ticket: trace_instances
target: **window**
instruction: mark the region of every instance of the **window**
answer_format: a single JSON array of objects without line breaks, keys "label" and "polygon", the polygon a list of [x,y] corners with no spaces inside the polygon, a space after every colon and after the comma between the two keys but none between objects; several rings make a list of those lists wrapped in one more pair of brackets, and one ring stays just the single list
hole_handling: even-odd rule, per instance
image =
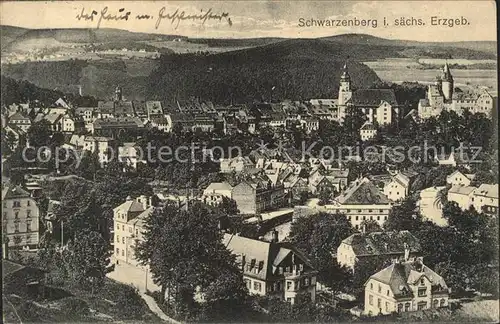
[{"label": "window", "polygon": [[30,218],[31,216],[31,210],[27,210],[27,218]]},{"label": "window", "polygon": [[309,278],[304,278],[304,285],[305,287],[309,286]]},{"label": "window", "polygon": [[370,289],[373,290],[373,283],[370,283]]},{"label": "window", "polygon": [[30,204],[30,200],[27,200],[27,206],[28,206],[32,205]]},{"label": "window", "polygon": [[124,254],[125,250],[122,250],[122,256],[124,256],[125,252]]},{"label": "window", "polygon": [[390,291],[388,290],[387,289],[386,295],[389,296],[390,295]]},{"label": "window", "polygon": [[424,279],[422,279],[424,278],[420,279],[420,285],[424,285],[425,283]]},{"label": "window", "polygon": [[378,293],[381,293],[382,289],[380,285],[378,285]]},{"label": "window", "polygon": [[13,203],[13,207],[16,208],[17,207],[21,207],[21,205],[20,201],[14,201]]},{"label": "window", "polygon": [[122,225],[122,230],[125,231],[125,225]]},{"label": "window", "polygon": [[116,248],[116,254],[119,255],[119,248]]},{"label": "window", "polygon": [[426,291],[428,290],[424,287],[425,288],[419,288],[418,291],[418,296],[421,297],[425,297],[426,295]]},{"label": "window", "polygon": [[438,308],[439,306],[439,300],[437,299],[436,298],[433,302],[433,308]]},{"label": "window", "polygon": [[380,221],[380,216],[377,216],[377,221]]},{"label": "window", "polygon": [[129,226],[129,233],[133,233],[133,230],[131,226]]},{"label": "window", "polygon": [[403,304],[398,304],[397,308],[397,312],[400,313],[403,311]]},{"label": "window", "polygon": [[291,281],[287,281],[286,283],[287,287],[287,291],[290,291],[291,290],[292,282]]},{"label": "window", "polygon": [[261,291],[261,283],[256,281],[254,281],[254,290],[259,291]]},{"label": "window", "polygon": [[27,228],[26,231],[29,232],[31,232],[31,222],[27,222],[27,226],[26,224]]},{"label": "window", "polygon": [[136,229],[136,235],[140,234],[139,233],[138,229]]},{"label": "window", "polygon": [[19,223],[16,223],[14,224],[15,228],[15,233],[18,233],[19,231]]},{"label": "window", "polygon": [[247,279],[244,279],[245,284],[248,289],[250,290],[251,288],[251,280]]},{"label": "window", "polygon": [[19,217],[19,213],[17,210],[15,213],[15,218],[18,219]]},{"label": "window", "polygon": [[360,220],[359,219],[359,216],[356,216],[356,221]]},{"label": "window", "polygon": [[405,312],[411,311],[410,310],[410,305],[411,307],[410,303],[405,303]]},{"label": "window", "polygon": [[117,243],[119,243],[120,242],[119,237],[119,235],[117,235]]},{"label": "window", "polygon": [[373,296],[371,295],[369,295],[369,305],[373,305]]},{"label": "window", "polygon": [[444,307],[445,305],[445,299],[441,299],[440,302],[440,307]]},{"label": "window", "polygon": [[125,244],[125,237],[122,237],[122,244]]},{"label": "window", "polygon": [[419,302],[417,305],[417,310],[422,310],[427,308],[427,302]]},{"label": "window", "polygon": [[387,302],[385,302],[385,308],[386,312],[389,312],[389,303]]},{"label": "window", "polygon": [[379,297],[377,300],[377,306],[380,310],[381,308],[381,300]]}]

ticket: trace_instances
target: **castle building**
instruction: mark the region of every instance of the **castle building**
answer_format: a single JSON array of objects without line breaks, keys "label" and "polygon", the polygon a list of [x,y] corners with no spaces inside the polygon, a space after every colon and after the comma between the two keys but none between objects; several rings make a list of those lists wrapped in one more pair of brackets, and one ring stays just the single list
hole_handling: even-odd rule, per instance
[{"label": "castle building", "polygon": [[464,110],[468,110],[472,113],[483,113],[490,116],[493,106],[493,97],[484,89],[472,89],[465,91],[459,88],[454,88],[454,80],[447,62],[443,67],[441,75],[436,78],[435,84],[429,86],[427,92],[427,98],[419,100],[418,109],[418,116],[422,119],[426,119],[431,117],[440,115],[442,111],[454,111],[458,114],[462,114]]},{"label": "castle building", "polygon": [[381,125],[387,125],[397,121],[399,114],[399,106],[393,89],[365,89],[353,90],[350,76],[347,65],[345,63],[340,80],[338,95],[338,99],[311,99],[309,102],[311,106],[310,110],[311,114],[321,119],[327,119],[337,121],[342,123],[346,116],[349,112],[349,108],[359,109],[364,113],[369,123]]}]

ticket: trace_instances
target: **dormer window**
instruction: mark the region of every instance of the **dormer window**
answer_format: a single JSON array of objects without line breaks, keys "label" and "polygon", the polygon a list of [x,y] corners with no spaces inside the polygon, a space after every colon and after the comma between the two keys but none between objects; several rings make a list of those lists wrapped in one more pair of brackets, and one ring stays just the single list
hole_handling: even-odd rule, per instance
[{"label": "dormer window", "polygon": [[425,285],[425,282],[423,278],[421,279],[420,280],[420,285]]}]

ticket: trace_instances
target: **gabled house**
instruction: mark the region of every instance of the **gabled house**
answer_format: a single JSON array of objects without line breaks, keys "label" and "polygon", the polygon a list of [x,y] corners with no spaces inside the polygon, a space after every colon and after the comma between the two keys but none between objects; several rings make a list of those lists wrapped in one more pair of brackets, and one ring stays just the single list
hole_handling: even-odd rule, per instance
[{"label": "gabled house", "polygon": [[371,123],[366,122],[360,129],[360,136],[362,141],[367,141],[373,139],[377,134],[377,128]]},{"label": "gabled house", "polygon": [[373,258],[383,259],[387,261],[404,259],[405,255],[407,257],[414,258],[421,255],[421,249],[420,244],[417,238],[407,230],[402,231],[386,232],[356,233],[343,240],[337,249],[337,260],[340,265],[344,265],[354,270],[355,264],[362,260]]},{"label": "gabled house", "polygon": [[371,316],[391,314],[395,312],[400,313],[431,309],[436,309],[448,306],[450,290],[442,277],[431,269],[424,265],[421,257],[414,260],[409,260],[402,262],[396,262],[382,270],[372,275],[365,284],[365,292],[364,313]]},{"label": "gabled house", "polygon": [[454,186],[462,185],[465,186],[470,186],[471,183],[475,176],[474,174],[465,174],[457,170],[448,176],[446,182],[451,185]]},{"label": "gabled house", "polygon": [[229,234],[225,234],[223,238],[223,242],[227,249],[234,254],[241,269],[246,286],[251,294],[266,296],[275,296],[292,304],[302,301],[316,302],[316,280],[317,272],[305,254],[290,244],[284,243],[278,243],[276,238],[271,242],[266,242]]},{"label": "gabled house", "polygon": [[473,197],[474,193],[477,187],[457,185],[459,186],[452,186],[448,191],[447,198],[449,202],[456,202],[462,210],[468,210],[473,204]]},{"label": "gabled house", "polygon": [[499,198],[498,197],[498,184],[481,184],[473,193],[472,200],[472,204],[477,211],[482,212],[493,215],[498,215]]},{"label": "gabled house", "polygon": [[406,198],[410,192],[411,186],[413,182],[417,175],[416,173],[408,172],[399,172],[394,176],[393,176],[390,182],[384,186],[384,193],[390,200],[395,201],[401,200]]},{"label": "gabled house", "polygon": [[388,218],[389,213],[392,207],[390,200],[384,194],[374,183],[367,178],[363,178],[352,182],[347,189],[334,199],[332,204],[325,205],[327,212],[336,213],[344,213],[350,221],[353,227],[360,230],[363,221],[372,220],[376,221],[381,227]]},{"label": "gabled house", "polygon": [[203,192],[202,197],[202,201],[207,204],[212,206],[216,206],[222,202],[223,197],[232,198],[232,191],[233,187],[227,182],[217,183],[213,182]]},{"label": "gabled house", "polygon": [[240,172],[244,171],[248,169],[254,168],[254,164],[250,159],[249,157],[245,156],[243,157],[239,156],[237,157],[225,159],[221,158],[220,161],[220,172],[223,173]]},{"label": "gabled house", "polygon": [[13,125],[14,125],[26,133],[31,126],[31,121],[30,119],[19,112],[15,112],[15,113],[9,116],[7,124],[12,126]]}]

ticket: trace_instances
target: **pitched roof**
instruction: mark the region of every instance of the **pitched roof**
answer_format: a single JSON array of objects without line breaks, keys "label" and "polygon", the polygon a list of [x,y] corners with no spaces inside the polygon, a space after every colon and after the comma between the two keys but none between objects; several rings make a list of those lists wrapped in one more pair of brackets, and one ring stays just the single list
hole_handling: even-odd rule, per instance
[{"label": "pitched roof", "polygon": [[127,224],[137,226],[143,226],[145,223],[148,217],[152,214],[155,209],[155,207],[149,207],[141,213],[136,217],[128,221]]},{"label": "pitched roof", "polygon": [[466,186],[454,185],[456,186],[452,186],[449,190],[448,193],[459,194],[464,195],[468,195],[475,191],[478,188],[471,186]]},{"label": "pitched roof", "polygon": [[14,120],[19,120],[30,121],[30,119],[19,112],[15,112],[15,113],[8,117],[9,121]]},{"label": "pitched roof", "polygon": [[358,233],[354,234],[343,240],[342,243],[352,246],[353,252],[358,256],[397,254],[403,254],[405,250],[405,246],[412,252],[420,252],[421,248],[419,241],[413,234],[406,230],[401,231],[387,232]]},{"label": "pitched roof", "polygon": [[9,187],[5,187],[2,191],[2,200],[8,199],[27,198],[31,197],[31,195],[25,190],[19,186],[7,186]]},{"label": "pitched roof", "polygon": [[355,91],[352,95],[352,103],[356,106],[378,106],[384,101],[388,103],[392,106],[398,105],[395,95],[394,90],[390,89],[361,89]]},{"label": "pitched roof", "polygon": [[497,184],[493,185],[487,184],[481,184],[478,189],[474,192],[474,195],[484,196],[490,198],[494,198],[498,199],[498,186]]},{"label": "pitched roof", "polygon": [[226,182],[213,182],[204,190],[207,192],[211,191],[228,190],[232,190],[233,187],[228,183]]},{"label": "pitched roof", "polygon": [[223,238],[223,244],[234,254],[240,256],[244,255],[246,264],[255,260],[255,265],[260,269],[256,274],[254,270],[247,271],[246,266],[243,273],[260,279],[265,280],[274,275],[277,274],[277,268],[284,259],[292,253],[308,266],[308,267],[313,268],[313,267],[310,261],[301,251],[290,245],[285,243],[280,243],[266,242],[229,234],[225,234]]},{"label": "pitched roof", "polygon": [[368,123],[368,122],[364,124],[361,128],[361,130],[376,130],[376,128],[372,123]]},{"label": "pitched roof", "polygon": [[373,182],[366,178],[361,179],[363,180],[356,180],[336,199],[339,204],[346,205],[386,205],[391,203],[386,196],[377,188]]},{"label": "pitched roof", "polygon": [[129,199],[131,200],[128,200],[117,207],[116,207],[112,210],[115,211],[121,210],[125,212],[140,212],[144,211],[143,205],[135,200]]},{"label": "pitched roof", "polygon": [[420,261],[411,261],[413,262],[394,263],[373,275],[370,278],[389,285],[395,297],[399,297],[403,296],[403,291],[406,290],[407,294],[404,296],[413,296],[409,284],[413,285],[415,283],[423,276],[427,277],[430,280],[432,287],[440,287],[439,291],[448,290],[448,288],[443,278],[435,272],[426,266],[418,262]]}]

